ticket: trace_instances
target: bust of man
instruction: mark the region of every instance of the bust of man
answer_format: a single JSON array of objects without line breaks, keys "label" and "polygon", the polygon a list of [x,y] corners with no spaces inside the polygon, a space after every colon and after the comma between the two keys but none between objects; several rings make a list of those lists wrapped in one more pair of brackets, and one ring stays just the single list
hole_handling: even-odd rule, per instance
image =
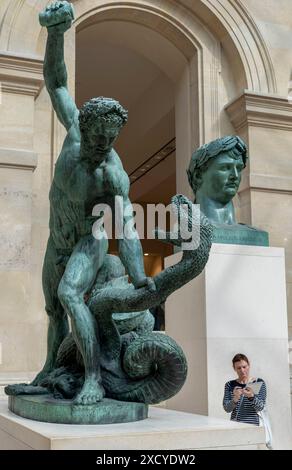
[{"label": "bust of man", "polygon": [[195,202],[200,205],[201,210],[215,225],[228,224],[236,224],[234,209],[232,200],[237,192],[241,181],[241,172],[245,168],[247,160],[247,149],[245,143],[237,136],[226,136],[204,145],[193,153],[187,174],[195,196]]},{"label": "bust of man", "polygon": [[234,207],[232,200],[237,193],[241,180],[241,174],[247,163],[247,150],[246,145],[240,137],[236,136],[225,136],[202,146],[193,153],[187,172],[189,181],[195,196],[195,202],[200,205],[200,209],[209,219],[215,227],[214,234],[214,241],[222,243],[231,243],[255,245],[268,245],[268,234],[253,227],[236,223]]}]

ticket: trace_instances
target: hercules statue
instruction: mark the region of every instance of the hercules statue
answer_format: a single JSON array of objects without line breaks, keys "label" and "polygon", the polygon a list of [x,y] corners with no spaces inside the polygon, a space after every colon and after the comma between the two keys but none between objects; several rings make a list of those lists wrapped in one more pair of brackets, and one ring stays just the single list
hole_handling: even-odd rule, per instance
[{"label": "hercules statue", "polygon": [[[165,240],[182,248],[182,258],[177,264],[165,269],[152,278],[145,277],[142,248],[136,231],[118,240],[119,257],[108,254],[108,241],[106,236],[93,236],[93,207],[98,204],[107,204],[115,215],[117,195],[120,201],[123,225],[128,227],[134,217],[129,195],[129,179],[115,150],[113,145],[127,119],[127,113],[115,99],[101,97],[91,99],[78,110],[68,91],[66,68],[64,62],[64,34],[71,26],[73,18],[73,7],[66,1],[58,1],[47,7],[40,15],[40,24],[47,27],[48,36],[44,64],[45,83],[58,118],[68,131],[57,161],[50,193],[50,233],[43,268],[43,287],[47,313],[49,317],[47,356],[44,367],[31,384],[11,384],[4,389],[9,398],[9,409],[23,417],[51,422],[85,424],[127,422],[147,417],[147,405],[161,402],[176,394],[184,384],[187,374],[187,363],[183,352],[173,339],[166,335],[153,332],[154,319],[148,309],[164,302],[169,295],[200,274],[207,263],[212,241],[212,226],[202,213],[199,224],[192,211],[193,205],[183,194],[172,197],[172,208],[179,221],[192,232],[197,225],[198,244],[186,249],[180,231],[165,233]],[[68,318],[73,332],[69,332]],[[183,314],[183,307],[177,313]]]},{"label": "hercules statue", "polygon": [[[66,69],[64,61],[64,32],[71,27],[73,16],[68,2],[59,1],[47,7],[43,15],[44,21],[47,26],[48,36],[44,64],[44,73],[45,83],[58,118],[68,132],[56,164],[54,177],[50,192],[50,233],[43,268],[43,288],[49,321],[47,358],[43,369],[33,381],[33,385],[38,385],[43,378],[54,369],[58,348],[68,332],[68,315],[71,320],[72,333],[83,359],[85,367],[85,382],[75,401],[78,404],[89,404],[102,400],[104,393],[100,380],[98,343],[96,339],[96,324],[84,300],[84,296],[90,289],[104,260],[108,247],[107,238],[97,240],[92,234],[92,210],[95,204],[106,203],[113,208],[115,195],[121,196],[129,215],[129,180],[118,155],[112,147],[127,119],[127,113],[117,101],[103,97],[95,98],[84,104],[79,112],[68,90]],[[138,237],[130,240],[125,238],[118,241],[119,255],[128,272],[135,287],[150,285],[152,280],[145,277],[141,245]]]}]

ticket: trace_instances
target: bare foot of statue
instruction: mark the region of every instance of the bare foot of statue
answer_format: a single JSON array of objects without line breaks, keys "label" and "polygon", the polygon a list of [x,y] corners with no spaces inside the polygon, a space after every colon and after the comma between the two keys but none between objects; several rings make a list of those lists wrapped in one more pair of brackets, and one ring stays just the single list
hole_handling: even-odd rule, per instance
[{"label": "bare foot of statue", "polygon": [[80,405],[90,405],[102,401],[105,394],[103,387],[98,383],[96,376],[88,377],[85,381],[83,386],[81,390],[75,398],[74,403]]},{"label": "bare foot of statue", "polygon": [[39,386],[33,386],[30,384],[23,383],[19,384],[13,384],[6,386],[4,390],[7,395],[17,396],[18,395],[40,395],[47,394],[48,392],[46,388]]}]

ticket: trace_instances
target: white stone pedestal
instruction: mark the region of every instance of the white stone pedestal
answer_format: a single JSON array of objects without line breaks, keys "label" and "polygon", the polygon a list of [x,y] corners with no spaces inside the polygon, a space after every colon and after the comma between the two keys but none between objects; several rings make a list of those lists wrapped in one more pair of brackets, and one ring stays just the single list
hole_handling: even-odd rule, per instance
[{"label": "white stone pedestal", "polygon": [[0,405],[0,450],[128,450],[132,449],[143,450],[216,449],[265,449],[263,429],[250,425],[228,422],[224,420],[163,409],[152,406],[149,411],[149,418],[145,420],[131,423],[107,425],[68,425],[44,423],[25,419],[15,415],[7,410],[7,401],[1,400]]},{"label": "white stone pedestal", "polygon": [[[230,419],[221,406],[225,382],[235,377],[231,362],[233,356],[239,352],[247,355],[251,362],[251,375],[261,377],[266,381],[268,390],[268,404],[274,435],[274,444],[276,448],[292,448],[290,389],[289,384],[288,341],[284,252],[283,248],[214,244],[206,268],[202,274],[169,297],[166,306],[166,333],[177,341],[183,349],[188,360],[189,370],[187,381],[182,390],[166,404],[168,408]],[[166,259],[166,267],[175,264],[182,256],[178,253]]]}]

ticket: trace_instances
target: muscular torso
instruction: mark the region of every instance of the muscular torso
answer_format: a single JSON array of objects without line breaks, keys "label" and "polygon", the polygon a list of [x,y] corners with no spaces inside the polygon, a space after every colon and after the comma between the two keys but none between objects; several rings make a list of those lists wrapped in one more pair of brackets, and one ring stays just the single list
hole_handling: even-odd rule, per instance
[{"label": "muscular torso", "polygon": [[91,233],[93,220],[92,215],[92,208],[99,203],[105,203],[114,208],[114,197],[118,195],[127,198],[129,189],[129,180],[117,154],[113,149],[99,165],[92,165],[80,157],[80,135],[77,123],[69,130],[55,168],[55,173],[50,192],[50,227],[52,238],[57,249],[67,251],[72,250],[80,238]]}]

